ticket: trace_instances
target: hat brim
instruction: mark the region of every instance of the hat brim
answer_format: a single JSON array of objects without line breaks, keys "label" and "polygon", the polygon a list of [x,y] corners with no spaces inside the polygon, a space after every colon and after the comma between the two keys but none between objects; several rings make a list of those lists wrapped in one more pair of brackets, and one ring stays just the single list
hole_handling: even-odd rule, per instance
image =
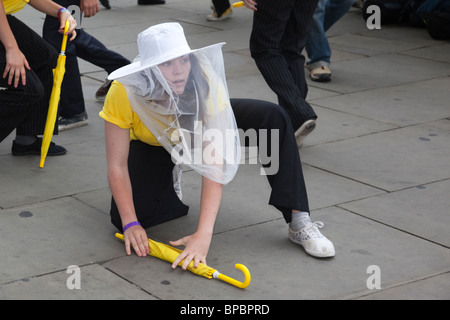
[{"label": "hat brim", "polygon": [[214,47],[221,46],[225,45],[225,41],[221,43],[219,43],[198,49],[190,50],[189,52],[177,53],[169,54],[163,58],[155,60],[146,64],[142,65],[140,61],[134,62],[118,69],[113,72],[108,76],[108,80],[113,80],[117,79],[139,72],[152,67],[160,64],[164,62],[172,60],[185,55],[197,52],[208,49]]}]

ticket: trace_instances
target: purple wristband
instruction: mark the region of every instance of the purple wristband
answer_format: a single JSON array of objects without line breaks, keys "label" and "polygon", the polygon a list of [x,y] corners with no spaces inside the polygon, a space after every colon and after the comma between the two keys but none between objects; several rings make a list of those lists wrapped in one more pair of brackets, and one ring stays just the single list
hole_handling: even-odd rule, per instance
[{"label": "purple wristband", "polygon": [[129,228],[133,226],[138,225],[140,226],[140,223],[138,221],[134,221],[134,222],[129,223],[125,226],[123,228],[123,233],[125,233],[125,231]]},{"label": "purple wristband", "polygon": [[69,13],[71,12],[67,9],[63,7],[59,9],[57,15],[58,20],[60,20],[60,15],[64,12],[69,12]]}]

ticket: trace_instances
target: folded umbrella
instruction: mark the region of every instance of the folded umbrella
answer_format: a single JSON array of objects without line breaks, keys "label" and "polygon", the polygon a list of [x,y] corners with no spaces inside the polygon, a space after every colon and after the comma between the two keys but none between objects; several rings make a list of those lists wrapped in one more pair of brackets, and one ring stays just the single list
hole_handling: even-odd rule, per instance
[{"label": "folded umbrella", "polygon": [[42,141],[41,150],[40,168],[43,168],[53,134],[55,127],[62,82],[64,77],[65,71],[65,64],[66,58],[65,53],[68,35],[66,33],[69,28],[70,22],[66,21],[63,38],[60,55],[59,53],[56,67],[53,70],[53,85],[51,95],[49,102],[49,107]]},{"label": "folded umbrella", "polygon": [[[194,266],[194,261],[191,261],[187,269],[193,273],[207,278],[209,279],[213,278],[218,279],[243,289],[249,285],[251,280],[251,276],[248,268],[241,264],[235,264],[236,269],[241,270],[244,274],[245,278],[244,282],[241,282],[229,277],[210,267],[204,264],[200,263],[196,269]],[[170,246],[163,243],[148,239],[148,242],[150,250],[150,255],[160,259],[168,262],[173,263],[178,256],[182,251]],[[124,240],[123,234],[117,233],[115,235],[118,239]],[[184,260],[177,265],[181,266]]]}]

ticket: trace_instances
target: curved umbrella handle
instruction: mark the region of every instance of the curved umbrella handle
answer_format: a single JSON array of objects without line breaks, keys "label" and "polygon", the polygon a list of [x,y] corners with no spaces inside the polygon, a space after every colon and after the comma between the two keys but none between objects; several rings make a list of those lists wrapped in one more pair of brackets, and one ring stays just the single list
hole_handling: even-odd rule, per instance
[{"label": "curved umbrella handle", "polygon": [[243,1],[238,1],[240,2],[236,2],[231,5],[236,8],[239,7],[243,7],[244,5]]},{"label": "curved umbrella handle", "polygon": [[213,274],[213,277],[228,283],[242,289],[247,288],[251,281],[251,276],[249,271],[247,267],[241,264],[236,264],[235,267],[236,269],[240,270],[244,273],[245,279],[243,282],[240,282],[223,274],[222,274],[217,271]]}]

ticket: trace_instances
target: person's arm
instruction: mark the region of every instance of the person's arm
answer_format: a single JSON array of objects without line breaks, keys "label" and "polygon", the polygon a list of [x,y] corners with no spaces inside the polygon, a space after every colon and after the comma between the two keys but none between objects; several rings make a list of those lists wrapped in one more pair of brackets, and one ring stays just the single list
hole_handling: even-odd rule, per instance
[{"label": "person's arm", "polygon": [[59,17],[58,16],[58,11],[63,7],[56,3],[51,0],[30,0],[29,3],[33,8],[48,15],[55,17],[58,17],[60,22],[60,28],[59,32],[63,33],[66,21],[69,21],[70,23],[68,32],[65,34],[72,34],[70,40],[72,40],[76,37],[76,33],[75,29],[77,25],[76,21],[69,12],[66,11],[61,13]]},{"label": "person's arm", "polygon": [[6,64],[4,70],[0,70],[0,72],[3,71],[2,76],[4,78],[9,75],[8,80],[8,84],[11,85],[14,79],[14,87],[17,87],[19,82],[20,78],[22,79],[22,85],[26,85],[26,78],[25,69],[31,70],[27,60],[19,48],[15,38],[10,28],[9,24],[7,20],[6,13],[2,2],[0,2],[0,41],[5,48]]},{"label": "person's arm", "polygon": [[[105,121],[105,139],[107,162],[107,174],[110,188],[118,209],[122,222],[122,227],[131,222],[138,221],[135,211],[132,195],[132,188],[127,164],[129,151],[129,144],[130,130],[120,128],[114,124]],[[130,246],[132,246],[138,256],[145,257],[149,252],[148,239],[145,231],[140,225],[129,227],[124,233],[126,253],[130,256],[131,250]]]},{"label": "person's arm", "polygon": [[176,246],[185,246],[184,250],[171,265],[174,269],[184,259],[182,269],[185,270],[193,259],[195,268],[200,263],[207,264],[206,259],[212,238],[214,226],[221,201],[222,195],[223,185],[202,176],[201,206],[200,209],[200,215],[197,229],[194,234],[175,241],[171,241],[170,244]]}]

